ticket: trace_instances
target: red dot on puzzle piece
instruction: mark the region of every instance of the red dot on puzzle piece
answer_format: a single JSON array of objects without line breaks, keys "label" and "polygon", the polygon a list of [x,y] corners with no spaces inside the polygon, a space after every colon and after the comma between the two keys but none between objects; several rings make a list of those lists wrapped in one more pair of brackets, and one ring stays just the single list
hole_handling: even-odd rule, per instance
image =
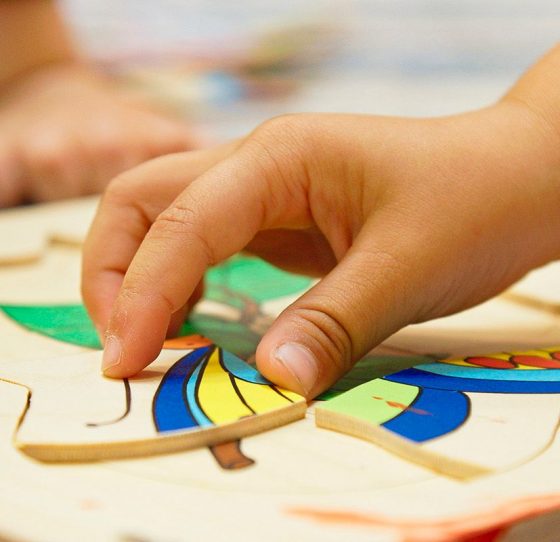
[{"label": "red dot on puzzle piece", "polygon": [[520,364],[532,367],[547,369],[560,369],[560,362],[558,359],[542,358],[544,357],[525,355],[516,355],[509,358],[515,363]]},{"label": "red dot on puzzle piece", "polygon": [[469,357],[465,358],[465,362],[482,367],[497,369],[510,369],[515,368],[515,364],[510,361],[496,358],[481,356],[475,357]]}]

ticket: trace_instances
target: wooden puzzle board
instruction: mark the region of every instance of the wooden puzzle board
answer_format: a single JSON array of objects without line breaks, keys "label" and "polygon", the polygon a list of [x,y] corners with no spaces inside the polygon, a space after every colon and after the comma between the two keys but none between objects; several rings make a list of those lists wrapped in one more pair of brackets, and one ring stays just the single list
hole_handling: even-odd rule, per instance
[{"label": "wooden puzzle board", "polygon": [[[471,482],[460,482],[405,461],[369,443],[315,427],[312,407],[304,420],[241,441],[242,453],[256,462],[252,467],[230,471],[221,468],[207,448],[146,458],[83,464],[44,464],[19,453],[12,444],[15,425],[26,403],[27,389],[0,382],[0,536],[12,540],[108,540],[112,541],[223,540],[342,540],[395,541],[452,540],[469,529],[489,529],[499,518],[526,517],[560,506],[560,483],[552,473],[560,472],[560,440],[557,436],[530,461]],[[515,348],[523,349],[560,343],[559,322],[555,315],[506,300],[498,300],[451,318],[414,327],[394,335],[376,351],[381,355],[399,356],[440,352],[459,355]],[[55,243],[36,261],[0,267],[0,303],[78,303],[79,249]],[[0,313],[0,359],[2,363],[26,363],[31,360],[77,355],[86,349],[33,333]],[[263,326],[289,297],[281,296],[281,301],[262,302],[261,322],[256,327]],[[229,311],[214,300],[201,308],[216,313]],[[517,540],[519,527],[500,540]]]}]

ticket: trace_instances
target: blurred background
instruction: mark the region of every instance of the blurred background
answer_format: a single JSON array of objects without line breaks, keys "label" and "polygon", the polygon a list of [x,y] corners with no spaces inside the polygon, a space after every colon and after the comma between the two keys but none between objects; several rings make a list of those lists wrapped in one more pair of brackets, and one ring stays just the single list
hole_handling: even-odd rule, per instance
[{"label": "blurred background", "polygon": [[443,115],[484,106],[499,98],[529,65],[558,41],[560,34],[560,2],[556,0],[315,0],[237,0],[160,0],[156,2],[145,0],[64,0],[61,4],[81,49],[108,71],[116,75],[119,82],[128,92],[147,94],[182,114],[214,142],[244,134],[266,118],[286,112],[313,111],[335,111],[414,116]]}]

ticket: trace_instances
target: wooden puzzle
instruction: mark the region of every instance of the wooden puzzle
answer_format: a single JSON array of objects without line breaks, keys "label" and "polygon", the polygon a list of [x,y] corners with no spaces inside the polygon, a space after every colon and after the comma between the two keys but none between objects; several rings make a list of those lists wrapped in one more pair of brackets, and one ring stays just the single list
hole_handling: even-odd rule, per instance
[{"label": "wooden puzzle", "polygon": [[96,352],[61,358],[0,365],[0,373],[3,379],[26,387],[29,391],[29,404],[14,438],[14,444],[23,452],[41,461],[85,461],[150,455],[177,451],[228,442],[288,423],[304,416],[306,408],[305,400],[296,394],[276,387],[266,380],[253,368],[232,354],[216,346],[202,336],[181,338],[179,350],[175,340],[146,371],[134,378],[122,381],[103,378],[99,375],[100,353]]},{"label": "wooden puzzle", "polygon": [[514,467],[533,458],[547,448],[556,436],[560,419],[560,347],[524,352],[514,352],[447,360],[422,365],[364,383],[315,408],[316,425],[369,440],[405,458],[447,475],[466,479]]},{"label": "wooden puzzle", "polygon": [[[226,530],[231,540],[247,540],[247,532],[238,525],[261,517],[262,528],[254,535],[277,541],[295,537],[326,542],[344,537],[372,541],[414,540],[426,531],[447,542],[459,533],[463,538],[505,524],[555,508],[560,486],[550,473],[560,470],[560,444],[553,427],[557,410],[538,403],[528,424],[529,404],[545,395],[547,403],[556,395],[475,391],[459,386],[461,375],[438,374],[436,369],[481,352],[511,350],[510,357],[541,345],[560,343],[558,320],[554,314],[500,299],[454,317],[404,329],[365,358],[321,398],[330,401],[373,380],[386,382],[392,389],[375,390],[375,402],[395,415],[393,429],[406,420],[400,414],[428,417],[419,401],[439,392],[463,402],[463,409],[447,416],[448,430],[444,457],[487,469],[487,474],[457,481],[363,440],[314,428],[313,408],[308,410],[307,417],[271,431],[264,431],[242,441],[235,437],[219,444],[182,453],[157,453],[131,459],[60,462],[59,449],[48,463],[36,461],[13,445],[24,436],[23,446],[38,443],[40,451],[53,444],[45,429],[63,420],[53,436],[71,449],[64,427],[120,444],[115,434],[126,429],[147,440],[163,438],[167,432],[157,430],[153,407],[160,384],[159,400],[175,402],[182,372],[208,344],[168,343],[163,355],[137,379],[110,381],[98,376],[99,342],[78,297],[79,251],[68,244],[54,244],[37,261],[0,267],[0,377],[25,383],[35,394],[14,440],[14,428],[26,405],[28,388],[0,381],[0,534],[17,539],[45,539],[45,532],[53,533],[52,540],[152,540],[192,538],[218,539]],[[207,295],[182,333],[200,333],[241,358],[249,360],[261,335],[278,312],[311,282],[304,278],[283,275],[252,258],[238,257],[209,272]],[[99,382],[73,399],[65,398],[63,379],[87,381],[89,369]],[[489,426],[497,442],[492,462],[478,460],[492,447],[475,429]],[[483,445],[478,453],[455,454],[462,437],[468,444],[477,439]],[[468,364],[461,370],[518,371],[507,367],[483,367],[485,356]],[[33,411],[37,412],[55,396],[58,406],[35,425]],[[552,361],[549,368],[530,367],[534,360],[526,359],[526,372],[555,372]],[[142,404],[149,414],[141,425],[133,425]],[[164,416],[157,418],[169,427],[186,421]],[[416,371],[440,382],[430,387]],[[443,377],[455,381],[454,389],[445,389]],[[555,360],[552,350],[535,356]],[[401,382],[388,380],[398,375],[414,379]],[[470,411],[460,422],[466,398]],[[197,364],[212,362],[205,353]],[[184,523],[185,506],[190,512],[188,525]],[[408,426],[427,431],[428,424]],[[217,414],[203,411],[208,420]],[[245,413],[237,403],[236,415]]]}]

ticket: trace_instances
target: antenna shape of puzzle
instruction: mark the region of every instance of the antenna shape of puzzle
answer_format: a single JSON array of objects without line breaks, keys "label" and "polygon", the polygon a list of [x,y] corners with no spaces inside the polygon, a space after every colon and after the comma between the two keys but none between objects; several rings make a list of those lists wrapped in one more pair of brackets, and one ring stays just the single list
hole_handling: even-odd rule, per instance
[{"label": "antenna shape of puzzle", "polygon": [[307,403],[301,396],[275,386],[260,375],[254,368],[204,338],[195,337],[170,344],[153,364],[137,377],[125,381],[105,379],[99,375],[100,352],[47,360],[0,365],[1,376],[24,385],[30,390],[30,404],[15,435],[15,445],[26,454],[43,461],[83,461],[141,456],[178,451],[226,442],[274,428],[304,417]]},{"label": "antenna shape of puzzle", "polygon": [[533,458],[546,449],[555,437],[560,421],[560,348],[547,348],[541,350],[474,356],[422,365],[362,384],[316,407],[315,414],[317,425],[371,441],[407,459],[452,477],[466,479],[513,467]]}]

